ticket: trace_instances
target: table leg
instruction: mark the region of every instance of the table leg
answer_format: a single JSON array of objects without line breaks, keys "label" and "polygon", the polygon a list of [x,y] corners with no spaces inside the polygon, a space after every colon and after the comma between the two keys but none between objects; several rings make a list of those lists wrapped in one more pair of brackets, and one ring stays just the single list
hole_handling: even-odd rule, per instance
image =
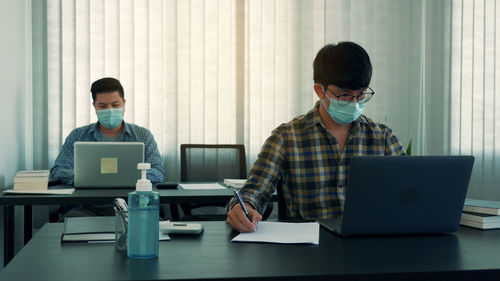
[{"label": "table leg", "polygon": [[24,245],[26,245],[32,237],[33,226],[32,223],[32,215],[33,217],[32,206],[30,205],[25,205],[24,208]]},{"label": "table leg", "polygon": [[5,206],[4,209],[4,267],[8,264],[13,257],[14,255],[14,206]]},{"label": "table leg", "polygon": [[172,220],[173,221],[179,221],[180,217],[179,213],[179,209],[178,204],[174,203],[170,203],[170,209]]}]

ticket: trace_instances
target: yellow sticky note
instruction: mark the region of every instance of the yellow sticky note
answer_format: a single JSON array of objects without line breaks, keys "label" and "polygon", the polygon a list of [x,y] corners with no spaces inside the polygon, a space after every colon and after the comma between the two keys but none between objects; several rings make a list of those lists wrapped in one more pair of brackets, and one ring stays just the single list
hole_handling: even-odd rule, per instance
[{"label": "yellow sticky note", "polygon": [[101,174],[114,174],[118,173],[118,167],[117,158],[101,158]]}]

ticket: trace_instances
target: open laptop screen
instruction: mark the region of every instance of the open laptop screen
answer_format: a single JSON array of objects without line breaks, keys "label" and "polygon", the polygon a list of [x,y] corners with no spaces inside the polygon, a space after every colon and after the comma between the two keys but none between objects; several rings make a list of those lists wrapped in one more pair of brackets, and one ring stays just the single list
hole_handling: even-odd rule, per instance
[{"label": "open laptop screen", "polygon": [[144,161],[144,144],[141,142],[74,142],[74,186],[78,188],[131,188],[135,186],[136,182],[140,177],[140,172],[137,168],[137,164]]}]

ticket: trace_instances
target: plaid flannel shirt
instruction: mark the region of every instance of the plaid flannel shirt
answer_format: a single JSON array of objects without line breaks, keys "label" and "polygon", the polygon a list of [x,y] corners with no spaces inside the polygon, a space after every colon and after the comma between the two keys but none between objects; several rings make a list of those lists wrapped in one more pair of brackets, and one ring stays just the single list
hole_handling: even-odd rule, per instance
[{"label": "plaid flannel shirt", "polygon": [[[74,142],[79,141],[97,142],[102,141],[99,129],[99,122],[74,129],[67,137],[53,167],[50,169],[50,180],[59,180],[65,184],[73,184],[74,178]],[[148,129],[132,124],[124,122],[124,127],[122,139],[123,142],[143,142],[145,150],[144,161],[151,164],[151,169],[147,171],[147,177],[153,183],[163,182],[164,178],[164,171],[160,154],[153,136]]]},{"label": "plaid flannel shirt", "polygon": [[[405,150],[390,128],[363,115],[353,122],[342,152],[334,136],[329,133],[322,124],[318,110],[321,103],[317,102],[314,108],[306,114],[299,116],[287,123],[283,124],[276,128],[265,142],[252,169],[248,180],[240,192],[244,201],[249,203],[261,213],[266,203],[275,191],[278,180],[282,180],[283,193],[289,217],[309,219],[320,218],[329,218],[342,212],[351,157],[362,155],[405,155]],[[228,208],[232,208],[237,202],[234,197],[228,204]]]}]

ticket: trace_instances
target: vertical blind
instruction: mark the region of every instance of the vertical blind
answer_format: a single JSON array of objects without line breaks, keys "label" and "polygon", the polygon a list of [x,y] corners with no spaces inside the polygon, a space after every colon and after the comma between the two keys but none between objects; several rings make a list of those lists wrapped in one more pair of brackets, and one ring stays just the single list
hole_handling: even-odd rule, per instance
[{"label": "vertical blind", "polygon": [[497,17],[500,7],[495,0],[476,1],[465,0],[452,2],[452,31],[451,76],[451,126],[451,154],[471,154],[475,156],[474,171],[469,194],[476,198],[493,198],[500,199],[499,185],[500,181],[500,124],[499,120],[500,116],[500,97],[498,93],[500,86],[500,58],[496,51],[500,48],[500,22]]},{"label": "vertical blind", "polygon": [[[263,141],[277,124],[287,121],[311,108],[313,103],[312,80],[312,59],[314,54],[324,43],[324,31],[318,33],[311,28],[312,19],[319,7],[323,7],[323,1],[267,1],[195,0],[191,1],[161,0],[140,1],[128,0],[96,1],[74,1],[46,0],[47,22],[47,94],[48,164],[52,164],[69,132],[76,127],[97,121],[88,88],[92,82],[104,76],[116,77],[122,82],[125,92],[125,120],[149,128],[154,135],[166,165],[167,177],[174,179],[178,176],[178,146],[183,143],[245,143],[249,156],[249,166],[255,160]],[[302,65],[301,55],[310,60]],[[310,42],[312,37],[316,38],[315,44]]]},{"label": "vertical blind", "polygon": [[33,4],[33,23],[44,23],[44,28],[34,27],[34,67],[34,128],[33,135],[35,168],[51,167],[65,138],[73,128],[97,121],[89,92],[91,82],[105,76],[117,77],[123,83],[126,99],[125,120],[149,128],[154,135],[164,160],[168,180],[179,180],[179,146],[183,143],[244,143],[247,150],[247,167],[251,167],[264,141],[276,126],[310,110],[317,99],[312,89],[312,63],[316,53],[325,44],[349,40],[361,44],[371,56],[374,71],[371,86],[377,93],[366,107],[367,115],[390,126],[405,146],[412,137],[416,154],[472,154],[477,156],[469,194],[475,197],[500,197],[496,182],[500,182],[496,167],[500,142],[495,140],[500,133],[499,122],[495,122],[500,101],[496,99],[497,37],[496,2],[492,0],[479,1],[467,0],[420,1],[402,0],[288,0],[112,0],[104,1],[47,0]]}]

